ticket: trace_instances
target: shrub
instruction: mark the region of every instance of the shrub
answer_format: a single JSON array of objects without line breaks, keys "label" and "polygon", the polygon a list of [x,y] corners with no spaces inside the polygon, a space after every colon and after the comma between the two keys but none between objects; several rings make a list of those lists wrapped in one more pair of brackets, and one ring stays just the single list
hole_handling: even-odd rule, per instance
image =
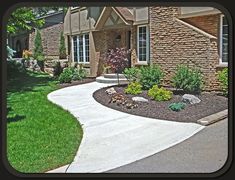
[{"label": "shrub", "polygon": [[59,54],[59,58],[61,59],[65,59],[66,58],[66,54],[65,39],[62,31],[60,35],[60,39]]},{"label": "shrub", "polygon": [[73,69],[73,75],[72,80],[76,81],[74,80],[80,80],[85,78],[86,77],[86,73],[85,69],[81,68],[80,69],[74,68]]},{"label": "shrub", "polygon": [[148,91],[148,96],[149,96],[153,99],[157,101],[166,101],[171,99],[172,97],[173,92],[172,94],[172,92],[167,90],[162,87],[160,88],[156,85],[155,85],[150,89]]},{"label": "shrub", "polygon": [[142,85],[140,83],[136,82],[132,82],[132,84],[131,82],[125,90],[125,93],[129,94],[133,94],[134,95],[142,93],[142,89],[141,91],[142,87]]},{"label": "shrub", "polygon": [[12,60],[12,58],[16,52],[16,51],[11,48],[8,46],[7,47],[7,58],[8,60]]},{"label": "shrub", "polygon": [[130,67],[132,68],[125,68],[123,72],[124,75],[129,82],[132,82],[139,81],[140,75],[140,69],[135,67]]},{"label": "shrub", "polygon": [[144,90],[148,90],[154,86],[155,85],[160,85],[161,80],[163,77],[163,73],[160,68],[159,66],[153,65],[155,66],[141,67],[140,70],[140,82],[143,87]]},{"label": "shrub", "polygon": [[16,76],[19,76],[19,73],[24,73],[26,72],[24,67],[23,64],[14,60],[9,60],[11,61],[7,61],[7,77],[8,79],[13,78]]},{"label": "shrub", "polygon": [[181,89],[185,91],[185,92],[194,93],[198,93],[201,91],[203,83],[202,79],[202,75],[200,71],[197,69],[191,69],[188,67],[184,65],[181,65],[177,67],[177,70],[175,75],[174,75],[172,79],[173,85],[175,87],[178,89]]},{"label": "shrub", "polygon": [[62,83],[71,83],[73,76],[73,70],[70,68],[64,68],[63,72],[60,74],[59,78],[59,82]]},{"label": "shrub", "polygon": [[35,37],[34,42],[34,47],[33,56],[35,59],[41,61],[39,60],[44,60],[43,49],[41,37],[41,36],[40,32],[37,28]]},{"label": "shrub", "polygon": [[176,111],[177,112],[185,108],[186,104],[181,102],[177,103],[172,103],[167,107],[173,111]]},{"label": "shrub", "polygon": [[227,97],[228,93],[228,68],[224,68],[223,70],[218,72],[218,79],[220,82],[221,88],[224,93],[224,95],[226,95]]},{"label": "shrub", "polygon": [[61,67],[61,63],[58,61],[54,63],[56,64],[53,66],[54,72],[53,70],[53,74],[54,76],[58,76],[63,72],[63,68]]}]

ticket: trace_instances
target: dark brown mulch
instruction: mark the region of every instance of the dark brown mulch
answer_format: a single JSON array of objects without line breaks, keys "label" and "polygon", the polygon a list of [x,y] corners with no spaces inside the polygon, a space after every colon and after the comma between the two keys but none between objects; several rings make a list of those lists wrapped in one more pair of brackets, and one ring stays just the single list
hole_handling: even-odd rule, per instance
[{"label": "dark brown mulch", "polygon": [[95,81],[95,78],[84,78],[84,79],[76,81],[72,81],[71,83],[65,83],[59,84],[59,88],[62,88],[71,86],[83,84],[93,82]]},{"label": "dark brown mulch", "polygon": [[[149,100],[149,102],[138,102],[138,107],[134,109],[128,109],[123,106],[119,106],[114,103],[109,103],[111,96],[106,94],[105,89],[106,91],[107,87],[96,91],[93,95],[96,101],[97,101],[103,105],[111,108],[117,110],[131,114],[158,119],[169,120],[173,121],[186,122],[196,122],[197,120],[212,114],[219,112],[228,108],[228,101],[226,97],[220,96],[214,93],[205,92],[198,96],[201,102],[193,105],[189,104],[186,105],[185,109],[178,112],[173,111],[168,108],[169,104],[176,102],[180,102],[183,94],[179,94],[178,92],[174,92],[174,94],[171,100],[167,101],[158,102],[150,99],[147,95],[147,91],[143,91],[143,93],[135,96],[141,96]],[[121,86],[114,86],[115,90],[119,93],[123,94],[127,97],[131,99],[135,95],[128,95],[124,93],[124,86],[120,87]]]}]

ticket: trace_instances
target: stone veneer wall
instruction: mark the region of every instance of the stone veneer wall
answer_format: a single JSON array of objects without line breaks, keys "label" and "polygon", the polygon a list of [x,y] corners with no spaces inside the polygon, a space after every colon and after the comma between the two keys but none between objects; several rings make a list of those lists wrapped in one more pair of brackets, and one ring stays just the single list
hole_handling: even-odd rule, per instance
[{"label": "stone veneer wall", "polygon": [[219,28],[218,28],[220,24],[220,14],[216,14],[212,15],[200,16],[195,17],[185,18],[183,20],[188,23],[201,29],[208,33],[213,35],[214,36],[218,37],[219,32]]},{"label": "stone veneer wall", "polygon": [[192,67],[198,67],[203,72],[205,84],[203,89],[210,90],[214,90],[218,89],[218,82],[216,76],[216,68],[219,63],[219,59],[217,43],[217,39],[212,37],[208,34],[194,28],[190,27],[191,26],[177,19],[180,10],[176,7],[149,7],[150,23],[150,61],[151,63],[160,65],[165,73],[165,79],[164,83],[167,87],[171,85],[171,79],[176,69],[177,65],[182,64],[186,64]]},{"label": "stone veneer wall", "polygon": [[[43,51],[45,55],[46,58],[55,59],[59,58],[59,50],[60,38],[60,34],[63,30],[63,24],[61,23],[59,24],[58,24],[44,28],[40,30],[42,39]],[[34,44],[35,32],[33,32],[29,34],[29,50],[33,52],[34,46]]]}]

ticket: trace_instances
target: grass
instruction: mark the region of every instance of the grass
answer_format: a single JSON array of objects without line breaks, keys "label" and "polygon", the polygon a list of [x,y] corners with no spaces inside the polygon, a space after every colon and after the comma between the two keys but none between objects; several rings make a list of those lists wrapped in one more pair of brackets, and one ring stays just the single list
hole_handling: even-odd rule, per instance
[{"label": "grass", "polygon": [[8,108],[7,123],[7,156],[9,162],[13,168],[20,172],[27,173],[38,173],[46,171],[71,163],[76,153],[82,138],[82,129],[79,123],[70,113],[65,111],[61,108],[53,104],[47,100],[47,94],[57,89],[57,82],[47,75],[45,74],[28,72],[26,73],[20,73],[11,76],[10,80],[8,80],[7,103]]}]

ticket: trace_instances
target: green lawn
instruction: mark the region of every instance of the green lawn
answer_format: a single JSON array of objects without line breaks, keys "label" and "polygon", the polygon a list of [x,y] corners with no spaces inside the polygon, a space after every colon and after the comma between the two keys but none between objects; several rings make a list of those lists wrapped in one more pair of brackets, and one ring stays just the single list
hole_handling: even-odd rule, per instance
[{"label": "green lawn", "polygon": [[7,125],[7,154],[8,160],[12,167],[18,171],[26,173],[44,172],[72,162],[82,138],[82,129],[79,123],[72,115],[61,108],[51,103],[47,99],[47,94],[57,88],[56,81],[47,75],[39,73],[28,72],[28,73],[22,73],[14,75],[8,82],[7,103],[8,108]]}]

